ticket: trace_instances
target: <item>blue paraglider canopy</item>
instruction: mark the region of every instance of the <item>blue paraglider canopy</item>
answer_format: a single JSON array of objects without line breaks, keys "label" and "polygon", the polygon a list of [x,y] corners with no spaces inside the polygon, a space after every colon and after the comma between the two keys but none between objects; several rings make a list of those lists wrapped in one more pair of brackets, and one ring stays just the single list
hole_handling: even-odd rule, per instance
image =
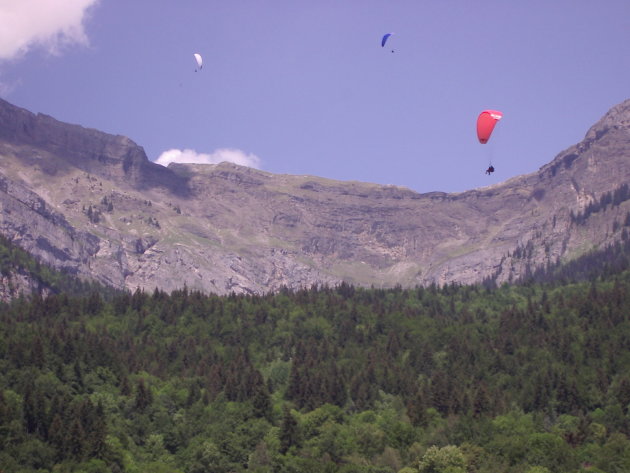
[{"label": "blue paraglider canopy", "polygon": [[384,47],[388,39],[393,33],[388,33],[384,35],[381,42],[382,47]]}]

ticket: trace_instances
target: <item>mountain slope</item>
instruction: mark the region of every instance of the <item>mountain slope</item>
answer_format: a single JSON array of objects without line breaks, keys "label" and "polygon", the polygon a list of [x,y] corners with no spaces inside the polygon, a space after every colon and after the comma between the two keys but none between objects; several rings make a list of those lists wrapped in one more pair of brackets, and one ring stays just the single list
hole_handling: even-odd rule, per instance
[{"label": "mountain slope", "polygon": [[84,282],[75,277],[55,270],[46,265],[40,264],[34,257],[24,250],[13,244],[0,235],[0,301],[7,302],[20,297],[35,294],[42,296],[48,296],[62,293],[68,296],[79,296],[87,294],[97,293],[101,296],[109,298],[116,294],[116,290],[91,282]]},{"label": "mountain slope", "polygon": [[[617,106],[590,129],[582,142],[566,150],[535,173],[514,178],[497,185],[456,194],[438,193],[419,194],[404,188],[355,182],[342,182],[308,176],[276,175],[230,164],[159,166],[149,161],[141,148],[126,138],[62,123],[44,115],[36,115],[0,100],[0,233],[54,267],[119,288],[173,289],[185,286],[214,293],[259,293],[290,287],[346,282],[381,287],[454,282],[471,283],[490,278],[503,283],[523,276],[536,267],[569,259],[617,240],[630,222],[628,196],[621,190],[630,180],[630,100]],[[619,197],[609,204],[601,200],[608,194]]]}]

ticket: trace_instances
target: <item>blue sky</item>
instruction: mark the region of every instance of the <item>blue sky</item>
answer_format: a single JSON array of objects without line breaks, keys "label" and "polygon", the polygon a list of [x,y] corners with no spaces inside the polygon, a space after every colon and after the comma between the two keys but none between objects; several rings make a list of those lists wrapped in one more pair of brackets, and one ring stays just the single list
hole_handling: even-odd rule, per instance
[{"label": "blue sky", "polygon": [[[515,176],[536,171],[564,149],[581,140],[588,129],[614,105],[630,98],[630,2],[626,0],[483,0],[20,0],[0,0],[0,96],[16,105],[72,123],[130,137],[154,160],[162,155],[209,162],[226,159],[280,174],[295,174],[405,186],[419,192],[441,191],[457,192],[501,182]],[[500,109],[504,115],[487,146],[478,143],[475,132],[476,116],[484,109]],[[195,73],[194,52],[204,56],[204,69]],[[491,159],[497,171],[490,177],[483,173]],[[385,48],[380,45],[382,35],[394,32]]]}]

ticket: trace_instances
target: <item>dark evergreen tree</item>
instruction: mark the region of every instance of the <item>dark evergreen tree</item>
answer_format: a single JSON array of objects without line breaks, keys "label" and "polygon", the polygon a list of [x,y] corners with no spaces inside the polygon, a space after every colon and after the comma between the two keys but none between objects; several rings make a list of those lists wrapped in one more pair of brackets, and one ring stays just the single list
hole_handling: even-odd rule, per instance
[{"label": "dark evergreen tree", "polygon": [[297,422],[291,412],[290,408],[285,404],[283,407],[283,412],[279,435],[280,443],[280,453],[285,454],[290,448],[299,444],[299,434]]},{"label": "dark evergreen tree", "polygon": [[418,388],[414,396],[409,399],[406,406],[408,415],[411,421],[412,425],[420,427],[426,426],[428,421],[426,396],[422,388]]},{"label": "dark evergreen tree", "polygon": [[144,379],[140,379],[137,384],[136,388],[135,399],[135,408],[142,412],[153,402],[152,394],[150,388],[146,386]]},{"label": "dark evergreen tree", "polygon": [[251,395],[251,399],[254,411],[254,415],[257,417],[261,417],[271,421],[273,413],[272,410],[272,404],[268,390],[261,375],[256,371],[256,375],[259,379],[254,385],[253,392]]}]

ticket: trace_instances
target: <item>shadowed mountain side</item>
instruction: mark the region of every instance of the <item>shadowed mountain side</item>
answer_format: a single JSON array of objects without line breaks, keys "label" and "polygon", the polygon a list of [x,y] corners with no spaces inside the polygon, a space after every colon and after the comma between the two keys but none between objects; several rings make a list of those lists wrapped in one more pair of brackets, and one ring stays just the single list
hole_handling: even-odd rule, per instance
[{"label": "shadowed mountain side", "polygon": [[[283,286],[294,287],[345,282],[380,287],[456,282],[471,283],[489,279],[502,282],[523,276],[535,268],[578,256],[586,251],[620,239],[630,222],[630,197],[624,192],[630,179],[630,100],[615,107],[589,131],[582,142],[564,151],[537,172],[511,179],[501,184],[456,194],[438,193],[419,194],[404,188],[356,182],[342,182],[311,176],[277,175],[227,163],[215,165],[171,164],[168,169],[148,161],[141,148],[126,138],[64,124],[0,102],[0,117],[19,116],[23,126],[3,117],[0,123],[0,174],[2,178],[0,232],[51,264],[117,287],[172,290],[184,286],[217,293],[274,291]],[[610,205],[594,206],[613,193],[616,197]]]},{"label": "shadowed mountain side", "polygon": [[144,189],[156,186],[166,188],[171,192],[186,197],[186,184],[184,179],[179,178],[163,167],[148,160],[143,149],[127,137],[107,134],[96,130],[61,122],[43,114],[34,114],[0,99],[0,141],[24,148],[21,155],[25,163],[35,164],[39,155],[32,152],[32,148],[44,150],[53,155],[58,159],[42,161],[41,165],[44,172],[53,173],[67,171],[68,167],[79,169],[96,176],[114,180],[120,185],[129,184],[138,189]]}]

